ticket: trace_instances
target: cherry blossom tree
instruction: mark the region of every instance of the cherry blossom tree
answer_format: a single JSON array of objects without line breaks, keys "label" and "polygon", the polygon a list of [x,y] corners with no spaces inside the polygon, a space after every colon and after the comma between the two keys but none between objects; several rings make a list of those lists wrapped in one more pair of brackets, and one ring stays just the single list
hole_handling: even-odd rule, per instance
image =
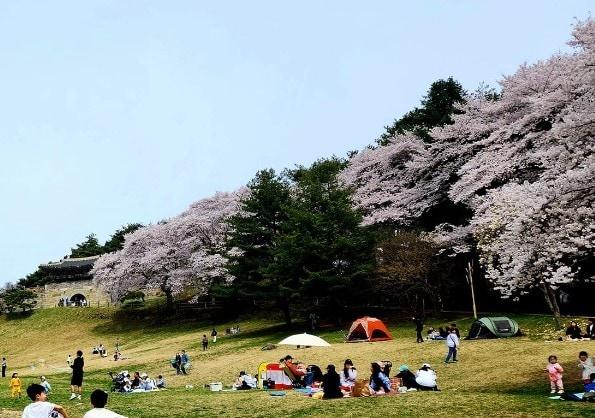
[{"label": "cherry blossom tree", "polygon": [[586,258],[593,257],[593,190],[595,111],[595,22],[590,19],[576,25],[570,44],[575,47],[574,53],[556,55],[532,65],[523,64],[515,73],[501,80],[501,93],[497,97],[482,95],[469,96],[457,115],[452,116],[454,124],[431,130],[432,144],[423,144],[408,135],[397,135],[384,146],[363,151],[352,158],[341,178],[355,189],[355,201],[366,212],[366,223],[391,223],[397,225],[411,225],[433,211],[438,213],[447,201],[469,210],[469,216],[447,225],[448,219],[435,216],[434,238],[444,244],[450,242],[457,252],[470,251],[470,238],[475,241],[486,274],[505,297],[521,294],[535,287],[541,288],[552,311],[559,316],[555,289],[582,276],[581,266]]},{"label": "cherry blossom tree", "polygon": [[237,212],[239,199],[246,193],[245,188],[232,193],[220,193],[192,204],[188,210],[169,220],[145,227],[125,236],[124,246],[122,250],[102,256],[95,264],[92,272],[95,282],[109,293],[115,301],[131,290],[144,289],[160,289],[166,296],[170,307],[173,302],[173,297],[192,288],[195,294],[204,294],[214,280],[229,281],[232,277],[225,271],[224,241],[227,231],[227,223],[223,221]]}]

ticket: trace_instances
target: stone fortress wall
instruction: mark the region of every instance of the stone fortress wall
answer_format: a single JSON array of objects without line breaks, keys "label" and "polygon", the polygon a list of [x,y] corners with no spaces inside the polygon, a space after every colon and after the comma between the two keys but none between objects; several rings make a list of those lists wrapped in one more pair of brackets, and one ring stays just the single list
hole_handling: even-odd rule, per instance
[{"label": "stone fortress wall", "polygon": [[91,280],[81,280],[72,282],[52,283],[35,288],[29,289],[38,294],[37,307],[42,308],[46,308],[57,307],[61,299],[73,300],[73,296],[77,299],[77,295],[83,295],[87,302],[87,306],[106,306],[113,305],[108,295],[93,284]]}]

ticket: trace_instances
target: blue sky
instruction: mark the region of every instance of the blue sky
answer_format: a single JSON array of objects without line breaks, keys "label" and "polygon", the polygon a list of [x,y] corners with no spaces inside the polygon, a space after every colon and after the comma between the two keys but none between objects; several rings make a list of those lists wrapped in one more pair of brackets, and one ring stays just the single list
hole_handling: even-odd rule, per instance
[{"label": "blue sky", "polygon": [[519,64],[545,58],[557,51],[566,51],[574,18],[585,19],[593,8],[590,1],[430,1],[420,2],[302,1],[298,2],[260,1],[206,2],[190,1],[87,1],[1,2],[0,11],[0,283],[14,281],[35,270],[38,264],[60,258],[92,231],[102,241],[122,225],[131,222],[149,223],[178,214],[194,201],[220,190],[232,190],[248,182],[259,168],[279,169],[364,147],[382,132],[382,127],[418,104],[431,82],[451,75],[471,91],[482,81],[494,86],[501,75],[513,72]]}]

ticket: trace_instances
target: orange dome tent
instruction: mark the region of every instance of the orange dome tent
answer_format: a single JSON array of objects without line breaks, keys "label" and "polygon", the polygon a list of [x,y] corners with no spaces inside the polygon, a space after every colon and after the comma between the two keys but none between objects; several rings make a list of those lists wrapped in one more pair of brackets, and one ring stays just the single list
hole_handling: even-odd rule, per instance
[{"label": "orange dome tent", "polygon": [[393,338],[384,323],[380,320],[376,318],[365,316],[354,321],[347,336],[347,342],[370,341],[370,342],[377,341],[383,341],[392,340]]}]

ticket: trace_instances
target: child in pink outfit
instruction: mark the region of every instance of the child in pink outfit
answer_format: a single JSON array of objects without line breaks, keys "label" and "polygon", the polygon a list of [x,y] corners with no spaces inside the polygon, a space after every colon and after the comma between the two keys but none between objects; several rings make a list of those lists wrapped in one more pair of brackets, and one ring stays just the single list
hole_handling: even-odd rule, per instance
[{"label": "child in pink outfit", "polygon": [[564,391],[562,379],[563,373],[564,371],[561,365],[557,362],[557,358],[554,354],[548,357],[548,364],[545,370],[548,372],[550,381],[551,389],[551,394],[556,393],[556,388],[558,389],[558,393],[563,393]]}]

